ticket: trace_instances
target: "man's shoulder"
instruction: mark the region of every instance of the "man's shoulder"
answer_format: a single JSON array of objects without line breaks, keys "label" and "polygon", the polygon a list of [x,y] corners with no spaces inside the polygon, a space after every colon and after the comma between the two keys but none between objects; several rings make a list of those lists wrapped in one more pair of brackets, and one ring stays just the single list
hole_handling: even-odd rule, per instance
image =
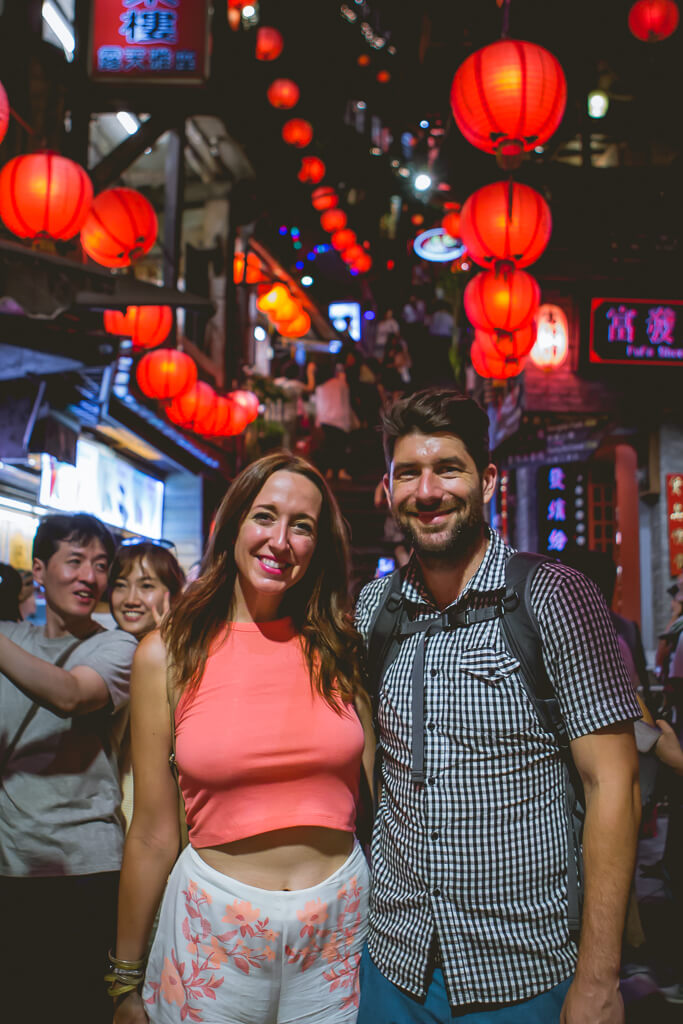
[{"label": "man's shoulder", "polygon": [[117,652],[123,655],[128,651],[132,656],[137,646],[137,640],[130,634],[120,629],[110,629],[102,628],[85,639],[82,643],[82,649],[100,651]]},{"label": "man's shoulder", "polygon": [[382,601],[384,595],[390,585],[390,577],[386,576],[372,580],[363,587],[357,599],[355,616],[357,629],[366,640],[374,617],[374,616]]},{"label": "man's shoulder", "polygon": [[16,622],[12,621],[0,621],[0,632],[19,646],[31,645],[31,638],[40,634],[42,635],[42,627],[38,626],[34,623],[23,621]]}]

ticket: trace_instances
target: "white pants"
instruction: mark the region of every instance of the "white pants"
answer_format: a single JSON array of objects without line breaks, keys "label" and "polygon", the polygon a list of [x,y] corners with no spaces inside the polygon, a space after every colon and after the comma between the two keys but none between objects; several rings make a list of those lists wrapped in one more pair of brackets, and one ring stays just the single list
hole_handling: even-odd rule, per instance
[{"label": "white pants", "polygon": [[210,1024],[354,1024],[359,1009],[358,968],[367,928],[370,872],[358,842],[347,860],[334,874],[315,887],[294,891],[268,891],[247,885],[210,868],[190,846],[186,847],[172,871],[162,903],[158,930],[151,949],[143,992],[146,1011],[152,1024],[178,1024],[188,1021]]}]

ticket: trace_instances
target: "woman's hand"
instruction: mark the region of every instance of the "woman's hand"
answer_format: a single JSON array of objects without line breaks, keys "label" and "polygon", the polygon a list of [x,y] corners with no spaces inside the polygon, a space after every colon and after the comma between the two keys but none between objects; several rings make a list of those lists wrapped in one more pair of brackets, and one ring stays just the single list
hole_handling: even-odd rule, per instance
[{"label": "woman's hand", "polygon": [[113,1018],[113,1024],[148,1024],[149,1019],[145,1011],[143,1002],[139,991],[133,991],[126,995],[119,1003],[115,1010]]},{"label": "woman's hand", "polygon": [[168,590],[166,590],[163,597],[162,609],[160,613],[155,606],[151,604],[150,608],[156,627],[160,627],[164,619],[170,610],[170,594]]}]

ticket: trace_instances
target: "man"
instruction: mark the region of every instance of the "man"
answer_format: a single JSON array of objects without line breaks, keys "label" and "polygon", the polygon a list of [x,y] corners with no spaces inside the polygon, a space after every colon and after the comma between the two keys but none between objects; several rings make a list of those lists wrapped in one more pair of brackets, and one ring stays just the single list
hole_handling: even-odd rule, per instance
[{"label": "man", "polygon": [[25,622],[0,622],[0,913],[3,924],[0,945],[4,1005],[8,1020],[32,1022],[59,1020],[88,1024],[111,1020],[111,1008],[102,979],[107,950],[115,931],[115,907],[123,841],[118,774],[112,736],[113,715],[128,700],[129,673],[136,642],[128,633],[103,630],[91,616],[104,591],[115,544],[105,526],[91,515],[55,515],[44,517],[35,533],[33,573],[46,598],[46,620],[44,628]]},{"label": "man", "polygon": [[[595,586],[571,568],[552,563],[537,569],[530,598],[543,636],[543,656],[568,729],[573,759],[584,783],[587,806],[584,836],[585,894],[579,955],[568,930],[568,849],[563,768],[555,739],[542,727],[523,685],[517,661],[506,650],[499,617],[446,631],[417,632],[404,638],[380,685],[378,721],[382,753],[382,794],[373,841],[373,887],[368,946],[361,965],[361,1004],[358,1024],[445,1024],[453,1018],[499,1024],[619,1024],[624,1018],[619,988],[620,942],[634,860],[640,801],[631,721],[640,716],[619,652],[607,609]],[[427,389],[401,401],[385,416],[384,437],[388,471],[384,482],[391,508],[414,550],[402,585],[411,620],[428,619],[455,605],[460,610],[492,607],[505,587],[505,563],[512,552],[484,522],[484,508],[495,490],[496,470],[489,460],[487,415],[475,402],[449,389]],[[357,610],[357,627],[366,638],[387,581],[375,580],[362,589]],[[424,683],[424,699],[411,708],[413,687]],[[412,675],[423,653],[424,669],[414,684]]]}]

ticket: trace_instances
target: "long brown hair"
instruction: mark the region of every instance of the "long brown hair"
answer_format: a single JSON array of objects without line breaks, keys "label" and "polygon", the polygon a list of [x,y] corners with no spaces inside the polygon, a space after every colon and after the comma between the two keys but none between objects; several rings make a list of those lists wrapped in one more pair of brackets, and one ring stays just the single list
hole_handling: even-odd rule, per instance
[{"label": "long brown hair", "polygon": [[299,474],[312,482],[321,494],[322,502],[314,554],[304,577],[285,594],[281,608],[283,615],[291,616],[301,640],[313,685],[334,709],[339,709],[338,700],[350,701],[363,688],[361,667],[362,645],[351,618],[348,581],[349,552],[345,526],[337,503],[322,475],[307,461],[286,451],[268,454],[247,466],[232,482],[216,514],[214,529],[203,560],[201,574],[179,598],[161,627],[169,656],[173,682],[178,689],[196,689],[203,674],[208,654],[229,619],[237,574],[234,551],[239,531],[253,503],[269,477],[279,471]]}]

